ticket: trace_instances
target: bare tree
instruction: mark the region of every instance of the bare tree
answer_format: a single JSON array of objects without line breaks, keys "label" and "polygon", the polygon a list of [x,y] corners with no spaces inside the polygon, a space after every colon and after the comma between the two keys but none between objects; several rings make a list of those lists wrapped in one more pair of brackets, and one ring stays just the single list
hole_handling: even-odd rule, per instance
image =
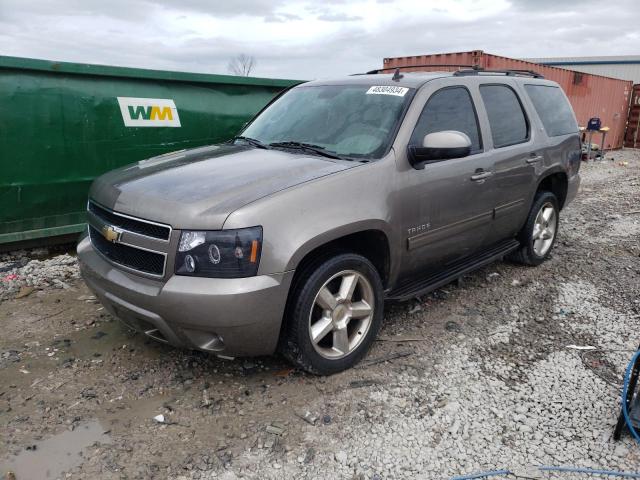
[{"label": "bare tree", "polygon": [[244,54],[239,54],[239,55],[231,59],[228,64],[228,70],[233,74],[239,76],[249,76],[252,70],[256,64],[256,59],[252,56],[248,56]]}]

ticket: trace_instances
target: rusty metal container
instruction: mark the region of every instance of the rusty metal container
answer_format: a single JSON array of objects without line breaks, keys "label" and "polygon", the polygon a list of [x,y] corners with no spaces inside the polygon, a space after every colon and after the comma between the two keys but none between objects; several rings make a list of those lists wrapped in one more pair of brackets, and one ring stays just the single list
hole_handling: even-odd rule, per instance
[{"label": "rusty metal container", "polygon": [[480,50],[476,51],[390,58],[384,58],[383,69],[390,69],[412,65],[420,65],[420,67],[403,69],[403,71],[432,71],[441,70],[450,71],[474,66],[489,70],[496,69],[533,70],[558,83],[569,98],[580,125],[586,125],[590,117],[601,117],[602,125],[611,128],[605,139],[607,149],[622,147],[625,134],[625,129],[633,82],[543,65],[537,64],[521,60],[489,54]]},{"label": "rusty metal container", "polygon": [[640,148],[640,83],[633,86],[633,93],[629,113],[627,129],[624,142],[624,146],[630,148]]}]

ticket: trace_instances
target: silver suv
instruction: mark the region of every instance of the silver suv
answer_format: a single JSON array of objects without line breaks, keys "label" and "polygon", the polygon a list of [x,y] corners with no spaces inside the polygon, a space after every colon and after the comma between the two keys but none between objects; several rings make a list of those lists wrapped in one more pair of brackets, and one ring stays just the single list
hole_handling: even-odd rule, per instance
[{"label": "silver suv", "polygon": [[351,367],[366,354],[382,325],[384,300],[405,300],[437,288],[477,268],[507,256],[526,265],[538,265],[548,256],[558,232],[559,212],[578,192],[581,151],[576,119],[560,86],[532,73],[473,71],[357,75],[328,81],[307,82],[286,91],[261,111],[234,140],[227,143],[162,155],[104,174],[93,183],[88,204],[88,231],[77,247],[84,279],[107,309],[124,323],[159,341],[229,357],[270,354],[279,349],[289,360],[311,373],[330,374]]}]

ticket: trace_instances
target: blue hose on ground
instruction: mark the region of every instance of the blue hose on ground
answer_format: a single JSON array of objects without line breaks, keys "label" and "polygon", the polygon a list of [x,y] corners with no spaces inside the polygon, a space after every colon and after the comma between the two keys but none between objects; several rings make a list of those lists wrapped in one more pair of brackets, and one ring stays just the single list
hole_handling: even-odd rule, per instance
[{"label": "blue hose on ground", "polygon": [[501,475],[513,475],[509,470],[497,470],[495,471],[491,471],[480,473],[471,474],[460,476],[453,477],[449,480],[469,480]]},{"label": "blue hose on ground", "polygon": [[[541,471],[573,473],[582,473],[592,475],[599,475],[620,477],[629,478],[636,478],[640,479],[640,473],[624,472],[574,467],[558,466],[542,466],[538,467]],[[466,475],[453,477],[449,480],[470,480],[502,475],[504,476],[515,475],[514,473],[508,470],[497,470],[495,471],[491,471]]]},{"label": "blue hose on ground", "polygon": [[634,355],[628,365],[625,374],[623,387],[621,399],[622,406],[622,410],[625,420],[627,426],[630,431],[637,442],[640,443],[640,436],[634,427],[629,416],[628,408],[626,399],[627,399],[629,383],[630,381],[631,373],[636,362],[640,356],[640,349]]}]

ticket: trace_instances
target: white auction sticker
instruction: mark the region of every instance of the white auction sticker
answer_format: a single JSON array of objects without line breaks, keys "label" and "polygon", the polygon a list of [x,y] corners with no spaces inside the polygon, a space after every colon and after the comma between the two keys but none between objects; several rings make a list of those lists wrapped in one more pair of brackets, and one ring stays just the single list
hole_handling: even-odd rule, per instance
[{"label": "white auction sticker", "polygon": [[405,87],[391,86],[371,86],[365,94],[380,94],[385,95],[404,96],[408,92],[409,88]]}]

